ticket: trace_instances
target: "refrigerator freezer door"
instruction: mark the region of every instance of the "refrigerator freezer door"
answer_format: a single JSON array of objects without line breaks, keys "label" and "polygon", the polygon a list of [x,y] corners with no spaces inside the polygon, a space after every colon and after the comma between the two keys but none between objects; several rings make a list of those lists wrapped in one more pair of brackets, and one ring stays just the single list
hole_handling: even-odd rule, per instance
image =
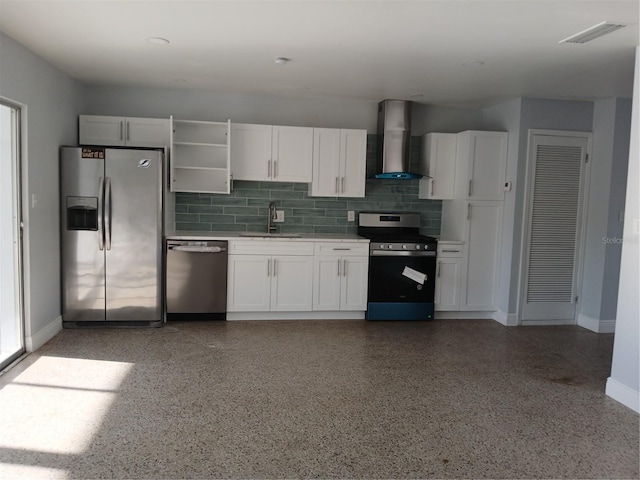
[{"label": "refrigerator freezer door", "polygon": [[162,185],[162,153],[158,151],[107,149],[105,164],[105,224],[105,235],[109,236],[105,241],[106,273],[106,321],[162,321],[161,287]]},{"label": "refrigerator freezer door", "polygon": [[100,250],[99,237],[102,233],[101,223],[102,195],[100,178],[104,176],[104,160],[99,158],[82,158],[81,148],[61,148],[61,185],[61,243],[62,293],[62,315],[65,322],[105,321],[105,272],[104,251]]}]

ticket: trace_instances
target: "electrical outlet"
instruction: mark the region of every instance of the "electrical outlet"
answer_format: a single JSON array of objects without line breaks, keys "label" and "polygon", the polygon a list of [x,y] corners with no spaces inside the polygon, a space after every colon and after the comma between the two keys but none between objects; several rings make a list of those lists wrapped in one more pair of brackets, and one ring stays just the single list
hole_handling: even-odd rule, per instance
[{"label": "electrical outlet", "polygon": [[281,223],[285,221],[285,217],[284,212],[283,210],[276,210],[276,214],[274,219],[274,223]]},{"label": "electrical outlet", "polygon": [[355,221],[355,213],[352,209],[351,211],[348,211],[347,219],[350,223],[351,222]]}]

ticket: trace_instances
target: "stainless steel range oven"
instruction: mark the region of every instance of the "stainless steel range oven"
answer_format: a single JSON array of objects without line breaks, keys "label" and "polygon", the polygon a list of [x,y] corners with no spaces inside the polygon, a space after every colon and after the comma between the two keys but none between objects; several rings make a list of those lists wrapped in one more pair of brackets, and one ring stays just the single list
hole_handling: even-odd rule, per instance
[{"label": "stainless steel range oven", "polygon": [[436,267],[436,256],[437,242],[435,238],[419,234],[420,226],[420,215],[413,213],[363,212],[359,214],[358,234],[370,239],[370,247],[367,320],[423,320],[432,319],[434,314],[434,298]]}]

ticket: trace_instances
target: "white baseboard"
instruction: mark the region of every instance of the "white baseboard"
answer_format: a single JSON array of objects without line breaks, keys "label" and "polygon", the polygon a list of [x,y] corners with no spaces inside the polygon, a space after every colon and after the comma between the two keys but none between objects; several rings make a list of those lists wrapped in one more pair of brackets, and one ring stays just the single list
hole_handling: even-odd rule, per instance
[{"label": "white baseboard", "polygon": [[32,352],[37,350],[62,330],[62,317],[59,316],[42,328],[33,334],[25,338],[25,345],[27,352]]},{"label": "white baseboard", "polygon": [[494,311],[480,311],[482,312],[474,311],[436,311],[434,315],[434,319],[457,320],[466,320],[489,319],[494,320]]},{"label": "white baseboard", "polygon": [[509,314],[500,310],[496,310],[494,313],[493,319],[505,326],[519,326],[518,318],[517,314]]},{"label": "white baseboard", "polygon": [[226,316],[227,321],[244,320],[360,320],[365,318],[365,311],[312,311],[310,312],[228,312]]},{"label": "white baseboard", "polygon": [[520,325],[525,326],[541,326],[562,325],[574,325],[576,324],[575,320],[571,319],[565,320],[522,320]]},{"label": "white baseboard", "polygon": [[582,327],[597,333],[615,333],[615,326],[616,322],[614,318],[614,320],[599,320],[588,316],[581,313],[579,313],[577,317],[577,324]]},{"label": "white baseboard", "polygon": [[640,392],[634,390],[612,378],[610,376],[607,380],[606,389],[606,395],[610,397],[638,413],[640,413]]}]

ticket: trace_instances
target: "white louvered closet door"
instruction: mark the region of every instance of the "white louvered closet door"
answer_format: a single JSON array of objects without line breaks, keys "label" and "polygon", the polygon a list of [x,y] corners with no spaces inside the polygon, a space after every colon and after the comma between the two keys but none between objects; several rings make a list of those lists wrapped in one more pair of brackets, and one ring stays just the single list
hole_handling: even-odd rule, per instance
[{"label": "white louvered closet door", "polygon": [[534,134],[530,143],[529,162],[529,180],[527,201],[525,265],[522,317],[523,322],[540,321],[547,323],[571,323],[575,320],[576,306],[578,256],[581,240],[581,222],[587,154],[589,139],[585,136],[555,136]]}]

